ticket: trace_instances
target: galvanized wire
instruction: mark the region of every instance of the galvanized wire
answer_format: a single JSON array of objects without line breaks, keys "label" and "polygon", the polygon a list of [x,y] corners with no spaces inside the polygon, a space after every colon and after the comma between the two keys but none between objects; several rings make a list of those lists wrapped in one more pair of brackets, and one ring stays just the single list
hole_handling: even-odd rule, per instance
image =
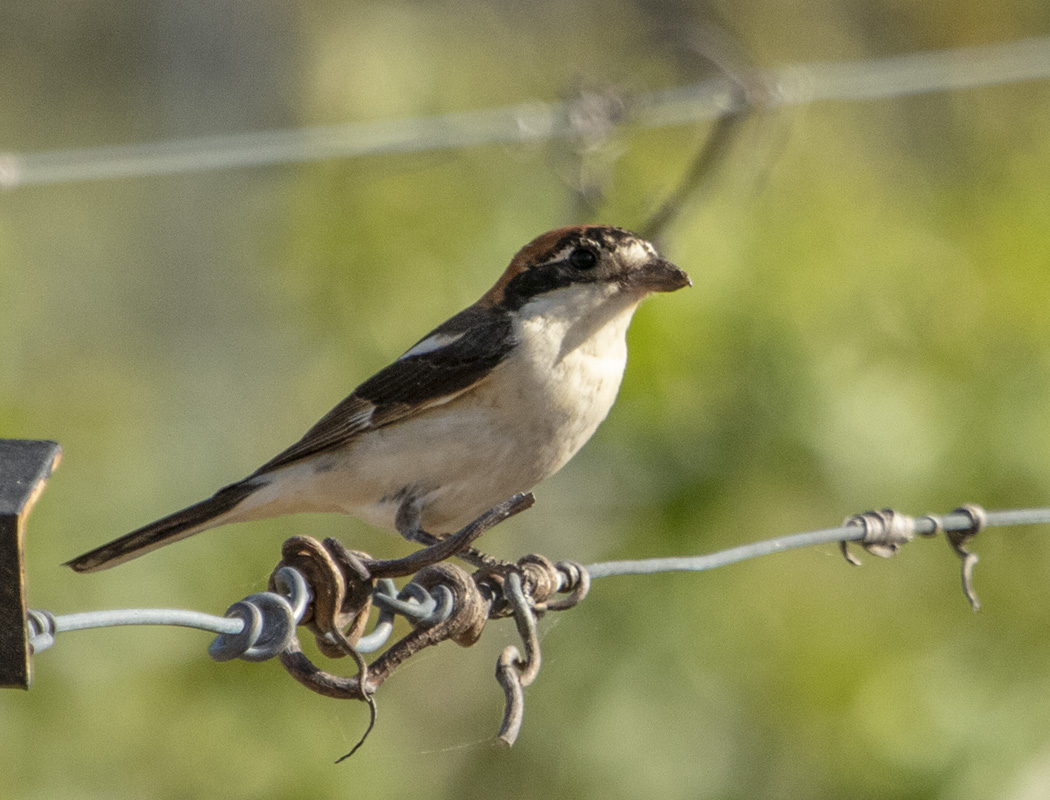
[{"label": "galvanized wire", "polygon": [[30,633],[30,645],[35,654],[52,647],[56,634],[70,631],[130,625],[153,625],[187,627],[220,634],[213,644],[210,653],[215,660],[226,660],[238,657],[248,660],[262,660],[274,656],[282,649],[304,615],[311,598],[311,591],[300,573],[283,567],[276,576],[278,587],[283,594],[268,592],[254,594],[230,607],[226,616],[221,617],[200,612],[177,609],[142,608],[105,610],[58,615],[45,611],[31,610],[27,613]]},{"label": "galvanized wire", "polygon": [[139,625],[156,625],[186,627],[222,634],[236,634],[241,632],[244,626],[242,620],[189,610],[158,608],[134,608],[84,612],[62,615],[55,615],[47,611],[33,610],[28,612],[31,633],[29,641],[35,654],[51,647],[57,633],[108,627]]},{"label": "galvanized wire", "polygon": [[[232,605],[222,617],[189,610],[157,608],[134,608],[96,611],[57,615],[47,611],[31,610],[27,613],[30,631],[30,644],[35,654],[52,647],[56,634],[72,631],[108,627],[142,625],[187,627],[220,634],[212,643],[208,653],[214,660],[223,661],[238,658],[251,661],[265,660],[278,654],[304,615],[312,593],[303,575],[293,568],[283,567],[278,573],[278,581],[282,594],[271,592],[255,593]],[[399,592],[391,579],[380,579],[372,597],[379,614],[371,634],[361,638],[355,648],[361,653],[372,653],[385,645],[393,631],[394,615],[401,615],[415,625],[432,625],[447,618],[452,612],[453,598],[445,587],[437,586],[432,593],[411,582]]]},{"label": "galvanized wire", "polygon": [[[58,632],[124,625],[170,625],[194,628],[221,634],[212,647],[212,656],[218,660],[238,657],[253,661],[274,656],[280,642],[261,631],[282,624],[266,617],[275,613],[273,601],[259,602],[265,594],[286,601],[295,624],[302,618],[311,593],[299,571],[284,566],[280,594],[259,593],[231,606],[230,616],[220,617],[193,611],[170,609],[125,609],[57,615],[37,610],[28,612],[34,653],[49,648]],[[704,571],[775,553],[820,544],[868,541],[869,530],[855,521],[867,515],[858,515],[842,526],[771,538],[705,555],[602,562],[585,566],[591,578]],[[380,649],[392,634],[394,615],[404,616],[414,625],[428,626],[448,618],[452,610],[452,595],[440,584],[429,592],[413,582],[398,591],[391,579],[378,580],[372,599],[380,614],[371,633],[360,639],[355,649],[365,654]],[[927,537],[939,531],[949,534],[972,529],[975,521],[971,510],[958,510],[949,514],[904,517],[909,533]],[[1050,507],[982,512],[981,528],[1007,527],[1050,523]],[[239,652],[223,649],[223,637],[237,637],[244,633],[249,620],[239,610],[245,603],[260,606],[260,620],[253,638]],[[258,640],[268,645],[245,656],[244,652],[258,646]],[[868,512],[890,516],[896,512]]]},{"label": "galvanized wire", "polygon": [[[159,175],[304,162],[459,149],[496,144],[516,144],[579,136],[579,125],[573,121],[574,103],[532,101],[491,109],[395,120],[308,127],[136,144],[24,154],[0,153],[0,188]],[[798,105],[826,101],[860,101],[1050,79],[1050,35],[1008,42],[914,53],[844,62],[812,62],[757,73],[757,78],[768,90],[764,105]],[[690,85],[626,97],[624,124],[650,128],[691,124],[719,117],[737,103],[744,102],[726,79],[717,77]]]},{"label": "galvanized wire", "polygon": [[[709,570],[765,555],[813,545],[864,540],[866,530],[855,525],[844,525],[837,527],[778,537],[699,556],[601,562],[585,566],[592,578],[685,571],[693,572]],[[1005,527],[1050,523],[1050,508],[1010,510],[985,513],[985,527]],[[920,535],[929,535],[939,529],[945,531],[957,531],[969,529],[973,523],[972,517],[966,513],[954,512],[943,516],[928,515],[914,519],[914,532]]]}]

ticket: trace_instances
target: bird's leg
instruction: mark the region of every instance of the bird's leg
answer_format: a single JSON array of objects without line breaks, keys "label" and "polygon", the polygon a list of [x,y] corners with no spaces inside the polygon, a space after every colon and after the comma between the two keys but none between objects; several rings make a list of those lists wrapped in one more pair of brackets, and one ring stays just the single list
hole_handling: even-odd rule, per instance
[{"label": "bird's leg", "polygon": [[421,517],[422,501],[418,498],[404,500],[398,508],[395,518],[395,526],[399,534],[408,541],[430,546],[437,542],[437,538],[423,530],[421,523]]},{"label": "bird's leg", "polygon": [[[444,537],[439,537],[425,531],[421,523],[421,515],[422,503],[419,498],[405,500],[399,507],[395,517],[395,526],[399,534],[408,541],[419,543],[427,547],[432,547],[443,541]],[[472,547],[467,547],[455,553],[456,557],[476,567],[489,567],[501,564],[499,560],[485,554]]]}]

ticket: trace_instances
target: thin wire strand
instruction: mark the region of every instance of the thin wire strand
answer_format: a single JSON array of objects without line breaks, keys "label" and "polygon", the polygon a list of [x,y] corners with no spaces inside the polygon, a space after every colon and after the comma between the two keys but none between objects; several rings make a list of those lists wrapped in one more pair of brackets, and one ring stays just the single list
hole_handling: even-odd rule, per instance
[{"label": "thin wire strand", "polygon": [[[772,538],[700,556],[602,562],[585,566],[591,578],[687,571],[692,572],[704,571],[775,553],[814,545],[862,540],[866,530],[853,524]],[[48,615],[54,622],[48,634],[102,627],[126,625],[171,625],[194,628],[222,634],[239,634],[245,625],[240,618],[220,617],[200,612],[171,609],[119,609],[56,616],[34,610],[30,615]],[[1050,507],[984,512],[984,527],[1008,527],[1037,524],[1050,524]],[[914,532],[920,535],[930,535],[939,529],[945,531],[962,531],[974,526],[971,514],[956,511],[945,515],[913,518]]]},{"label": "thin wire strand", "polygon": [[106,627],[133,625],[160,625],[186,627],[224,634],[237,634],[243,629],[243,621],[239,619],[211,615],[206,613],[187,610],[158,608],[154,609],[120,609],[86,612],[55,616],[55,633]]},{"label": "thin wire strand", "polygon": [[[28,154],[0,154],[0,188],[119,178],[152,176],[291,163],[467,148],[495,144],[516,144],[570,137],[579,133],[570,120],[573,103],[530,102],[492,109],[396,120],[347,124]],[[882,99],[931,92],[967,89],[1050,78],[1050,35],[1003,43],[922,52],[847,62],[818,62],[796,65],[759,74],[770,90],[767,105],[795,105],[826,101]],[[716,118],[739,102],[725,78],[714,78],[696,84],[636,95],[626,105],[635,110],[627,122],[648,128],[690,124]]]},{"label": "thin wire strand", "polygon": [[844,541],[853,541],[864,537],[864,531],[855,527],[838,527],[771,539],[731,548],[706,555],[687,557],[674,557],[604,562],[584,566],[593,579],[613,576],[636,575],[686,571],[693,572],[709,570],[746,560],[774,553],[813,545]]},{"label": "thin wire strand", "polygon": [[[813,545],[862,540],[865,535],[864,529],[856,526],[842,526],[835,528],[825,529],[773,538],[700,556],[602,562],[585,566],[592,578],[688,571],[693,572],[709,570],[765,555]],[[986,512],[985,527],[1005,527],[1050,523],[1050,508],[1029,509]],[[966,513],[953,513],[938,517],[920,517],[915,520],[915,532],[919,534],[932,534],[939,525],[944,531],[963,530],[973,525],[973,519]]]}]

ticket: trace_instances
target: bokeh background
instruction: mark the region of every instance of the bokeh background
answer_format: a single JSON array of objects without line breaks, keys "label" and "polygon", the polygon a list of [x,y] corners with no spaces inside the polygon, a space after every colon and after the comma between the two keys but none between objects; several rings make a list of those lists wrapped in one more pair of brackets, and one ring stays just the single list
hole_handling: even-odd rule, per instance
[{"label": "bokeh background", "polygon": [[[364,731],[366,708],[311,695],[274,664],[211,663],[205,633],[129,628],[69,634],[37,659],[33,690],[0,693],[0,796],[7,798],[345,797],[1050,798],[1050,541],[1046,527],[990,531],[976,542],[981,613],[973,615],[959,591],[958,562],[943,541],[917,541],[896,558],[848,568],[834,547],[795,551],[699,575],[601,579],[583,606],[543,623],[544,669],[527,695],[524,733],[510,752],[493,745],[503,698],[492,676],[497,652],[515,639],[510,624],[494,625],[471,651],[447,644],[417,658],[382,688],[378,729],[350,763],[331,765]],[[586,561],[700,552],[837,523],[845,514],[888,505],[916,515],[975,501],[991,509],[1050,505],[1050,90],[1046,80],[871,101],[825,102],[767,112],[748,122],[703,193],[687,201],[660,241],[665,254],[692,273],[694,288],[647,302],[630,331],[631,362],[618,405],[588,448],[537,492],[538,506],[487,535],[485,549],[509,558],[533,551]],[[677,183],[711,126],[695,124],[651,129],[624,126],[592,139],[17,187],[0,192],[0,436],[58,440],[65,459],[30,519],[27,547],[30,605],[60,613],[123,606],[176,606],[215,612],[263,586],[287,535],[334,535],[375,554],[405,553],[405,545],[354,520],[304,517],[223,529],[98,576],[73,576],[59,562],[238,479],[292,441],[363,378],[486,289],[519,246],[547,228],[588,219],[638,227]],[[705,3],[676,0],[580,2],[109,2],[7,0],[0,9],[0,150],[18,154],[415,116],[685,86],[711,73],[695,46],[713,23],[760,69],[1000,42],[1050,33],[1050,5],[1032,0]]]}]

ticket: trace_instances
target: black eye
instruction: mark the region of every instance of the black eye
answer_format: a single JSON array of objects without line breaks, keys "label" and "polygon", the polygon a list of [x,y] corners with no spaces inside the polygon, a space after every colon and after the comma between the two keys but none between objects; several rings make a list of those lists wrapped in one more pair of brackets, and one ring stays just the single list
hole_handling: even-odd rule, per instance
[{"label": "black eye", "polygon": [[598,255],[593,249],[586,247],[578,247],[569,256],[568,261],[573,268],[580,270],[588,270],[594,267],[598,261]]}]

